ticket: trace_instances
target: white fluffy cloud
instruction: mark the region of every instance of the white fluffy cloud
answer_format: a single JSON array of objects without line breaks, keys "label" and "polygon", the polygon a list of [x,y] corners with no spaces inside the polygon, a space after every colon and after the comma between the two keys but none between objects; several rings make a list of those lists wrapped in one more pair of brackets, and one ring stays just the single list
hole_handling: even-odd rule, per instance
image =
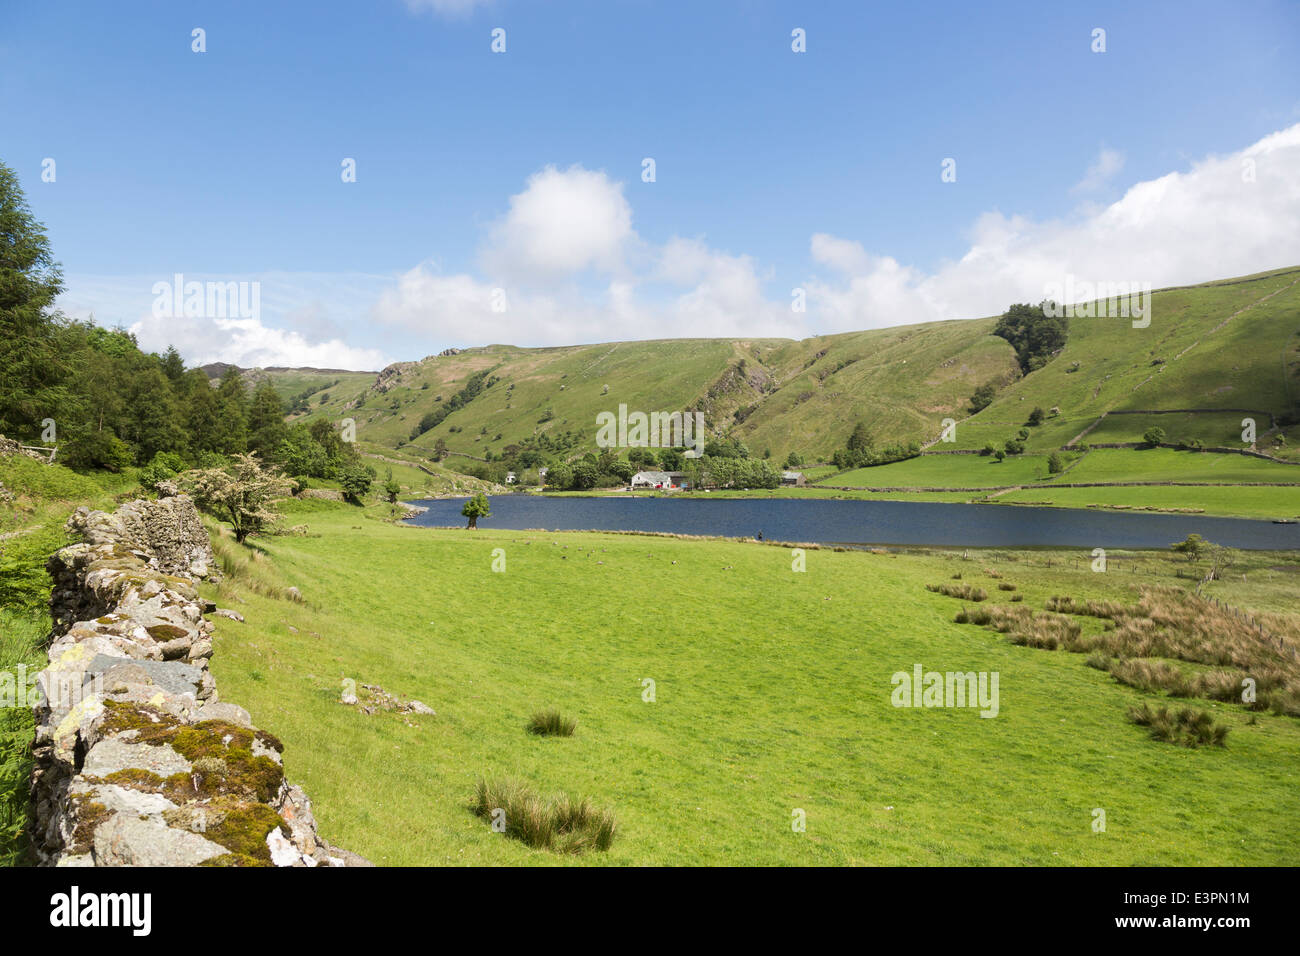
[{"label": "white fluffy cloud", "polygon": [[731,255],[711,248],[699,239],[674,238],[663,247],[658,264],[658,276],[683,290],[661,311],[674,336],[789,336],[801,333],[801,318],[792,311],[790,301],[769,301],[764,297],[763,280],[752,257]]},{"label": "white fluffy cloud", "polygon": [[889,256],[871,256],[859,245],[830,236],[814,236],[811,251],[815,260],[835,272],[831,279],[813,278],[809,283],[809,301],[825,318],[821,331],[840,331],[935,319],[964,318],[996,314],[1012,301],[1040,301],[1053,283],[1060,287],[1068,274],[1083,282],[1149,282],[1155,287],[1200,282],[1300,263],[1300,124],[1270,135],[1239,152],[1194,163],[1191,169],[1133,185],[1120,199],[1102,208],[1085,207],[1067,219],[1041,222],[989,212],[974,222],[969,250],[959,259],[928,273],[902,266]]},{"label": "white fluffy cloud", "polygon": [[480,256],[486,278],[443,274],[427,263],[407,272],[377,302],[371,314],[380,325],[403,327],[432,342],[538,345],[638,338],[800,334],[802,327],[788,305],[765,300],[762,279],[752,258],[713,250],[701,239],[673,238],[661,247],[651,247],[632,228],[632,211],[623,194],[623,186],[599,172],[575,166],[563,171],[549,166],[529,178],[524,190],[510,199],[508,212],[493,226]]},{"label": "white fluffy cloud", "polygon": [[[389,360],[384,352],[369,345],[360,346],[349,343],[357,315],[361,315],[391,281],[388,277],[365,274],[268,273],[252,275],[185,274],[181,282],[257,283],[259,308],[235,319],[200,316],[155,316],[155,285],[160,282],[175,286],[174,274],[108,276],[71,274],[66,277],[67,290],[58,303],[64,313],[83,320],[93,316],[102,325],[121,325],[136,335],[142,349],[161,352],[174,344],[190,364],[224,361],[246,367],[271,366],[310,366],[365,370],[382,368]],[[240,315],[238,307],[227,309],[226,315]]]},{"label": "white fluffy cloud", "polygon": [[622,269],[625,246],[633,236],[631,208],[623,195],[622,185],[609,180],[604,173],[575,166],[563,172],[550,165],[530,178],[525,190],[511,197],[507,215],[493,227],[491,240],[483,255],[484,266],[491,275],[544,281],[589,270],[610,274]]},{"label": "white fluffy cloud", "polygon": [[378,370],[388,363],[379,350],[353,347],[336,338],[313,342],[296,331],[267,327],[257,319],[157,318],[149,314],[129,327],[145,350],[159,351],[172,344],[182,347],[189,364],[204,364],[214,361],[229,362],[243,367],[302,366],[364,370]]}]

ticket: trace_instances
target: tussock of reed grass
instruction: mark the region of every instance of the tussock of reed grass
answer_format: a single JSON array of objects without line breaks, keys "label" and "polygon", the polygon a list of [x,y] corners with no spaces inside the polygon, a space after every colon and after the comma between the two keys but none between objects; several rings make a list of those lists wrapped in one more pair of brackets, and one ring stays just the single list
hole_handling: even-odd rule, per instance
[{"label": "tussock of reed grass", "polygon": [[926,585],[926,590],[947,596],[964,600],[983,601],[987,599],[988,595],[984,589],[967,585],[953,585],[941,584],[939,585]]},{"label": "tussock of reed grass", "polygon": [[562,793],[549,800],[543,800],[524,784],[516,780],[506,778],[497,780],[479,779],[476,788],[474,811],[476,815],[492,823],[499,819],[504,826],[505,835],[517,839],[531,847],[564,854],[576,854],[591,851],[607,851],[612,843],[617,827],[615,817],[610,811],[597,808],[585,797],[577,798]]},{"label": "tussock of reed grass", "polygon": [[1045,612],[1036,612],[1027,607],[1012,607],[996,605],[985,608],[964,609],[955,617],[956,622],[988,626],[997,631],[1006,634],[1010,643],[1038,648],[1055,650],[1062,647],[1073,651],[1080,638],[1081,626],[1066,616]]},{"label": "tussock of reed grass", "polygon": [[1133,723],[1147,728],[1150,736],[1154,739],[1192,748],[1210,745],[1223,747],[1230,728],[1216,722],[1210,713],[1192,708],[1182,708],[1175,710],[1165,707],[1152,708],[1145,703],[1140,706],[1129,708],[1128,719]]},{"label": "tussock of reed grass", "polygon": [[[1275,713],[1300,717],[1300,700],[1293,685],[1288,684],[1286,675],[1276,670],[1267,670],[1253,675],[1241,671],[1215,670],[1189,672],[1167,661],[1142,659],[1111,660],[1103,658],[1106,663],[1099,668],[1107,671],[1119,682],[1147,692],[1162,692],[1174,697],[1197,698],[1244,704],[1255,710],[1272,709]],[[1253,680],[1256,698],[1253,702],[1243,699],[1247,679]]]},{"label": "tussock of reed grass", "polygon": [[1129,659],[1125,660],[1108,660],[1106,669],[1119,682],[1147,692],[1164,692],[1177,697],[1193,697],[1193,678],[1182,669],[1164,660]]},{"label": "tussock of reed grass", "polygon": [[1089,616],[1117,620],[1133,612],[1133,607],[1113,601],[1078,601],[1074,597],[1054,595],[1047,600],[1046,609],[1054,612],[1082,616]]},{"label": "tussock of reed grass", "polygon": [[[1294,619],[1280,615],[1257,614],[1252,621],[1217,603],[1176,587],[1144,587],[1136,604],[1126,605],[1111,601],[1080,601],[1068,596],[1054,596],[1046,603],[1049,611],[1077,616],[1086,615],[1107,621],[1105,632],[1078,637],[1066,645],[1068,650],[1099,654],[1109,662],[1105,667],[1117,680],[1138,688],[1181,696],[1243,703],[1255,710],[1270,709],[1279,715],[1300,716],[1300,627]],[[1198,673],[1185,672],[1169,661],[1179,661],[1216,668]],[[1243,700],[1244,680],[1254,681],[1255,701]]]},{"label": "tussock of reed grass", "polygon": [[541,736],[559,736],[568,737],[573,736],[577,725],[577,718],[565,717],[557,710],[553,708],[533,713],[527,724],[527,729],[530,734]]}]

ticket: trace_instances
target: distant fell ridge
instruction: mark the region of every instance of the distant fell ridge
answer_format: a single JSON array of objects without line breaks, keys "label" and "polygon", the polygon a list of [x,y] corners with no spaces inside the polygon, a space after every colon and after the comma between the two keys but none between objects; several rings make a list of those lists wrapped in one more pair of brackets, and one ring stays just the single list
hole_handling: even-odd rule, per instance
[{"label": "distant fell ridge", "polygon": [[244,375],[255,375],[259,373],[285,374],[292,373],[307,375],[378,375],[377,371],[354,370],[329,368],[272,366],[268,367],[246,368],[223,362],[212,362],[199,367],[210,379],[220,379],[229,369],[234,368]]}]

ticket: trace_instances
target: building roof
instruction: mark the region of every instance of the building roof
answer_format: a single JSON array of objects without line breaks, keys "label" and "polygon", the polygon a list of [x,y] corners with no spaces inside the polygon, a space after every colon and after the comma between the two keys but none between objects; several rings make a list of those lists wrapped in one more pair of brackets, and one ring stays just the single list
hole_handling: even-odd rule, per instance
[{"label": "building roof", "polygon": [[671,474],[661,471],[642,471],[635,474],[632,479],[633,482],[639,480],[651,483],[658,483],[663,484],[671,482]]},{"label": "building roof", "polygon": [[782,480],[796,480],[804,476],[802,472],[788,471],[782,471]]}]

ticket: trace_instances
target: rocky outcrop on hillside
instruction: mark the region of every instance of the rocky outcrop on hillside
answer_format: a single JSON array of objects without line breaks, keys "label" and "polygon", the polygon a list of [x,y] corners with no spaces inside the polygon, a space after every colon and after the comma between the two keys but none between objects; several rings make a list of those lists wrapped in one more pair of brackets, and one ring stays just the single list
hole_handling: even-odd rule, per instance
[{"label": "rocky outcrop on hillside", "polygon": [[400,383],[402,376],[406,373],[418,368],[421,363],[409,361],[391,364],[380,371],[375,381],[368,390],[370,393],[383,394]]},{"label": "rocky outcrop on hillside", "polygon": [[38,863],[63,866],[184,865],[279,866],[366,865],[365,861],[320,839],[306,794],[283,777],[280,741],[255,727],[246,709],[220,700],[210,668],[213,626],[203,616],[216,608],[198,598],[196,582],[215,573],[209,540],[190,498],[180,495],[156,501],[132,501],[111,514],[79,508],[67,526],[86,540],[58,551],[47,564],[54,581],[50,605],[56,622],[48,651],[49,665],[36,679],[32,843]]}]

